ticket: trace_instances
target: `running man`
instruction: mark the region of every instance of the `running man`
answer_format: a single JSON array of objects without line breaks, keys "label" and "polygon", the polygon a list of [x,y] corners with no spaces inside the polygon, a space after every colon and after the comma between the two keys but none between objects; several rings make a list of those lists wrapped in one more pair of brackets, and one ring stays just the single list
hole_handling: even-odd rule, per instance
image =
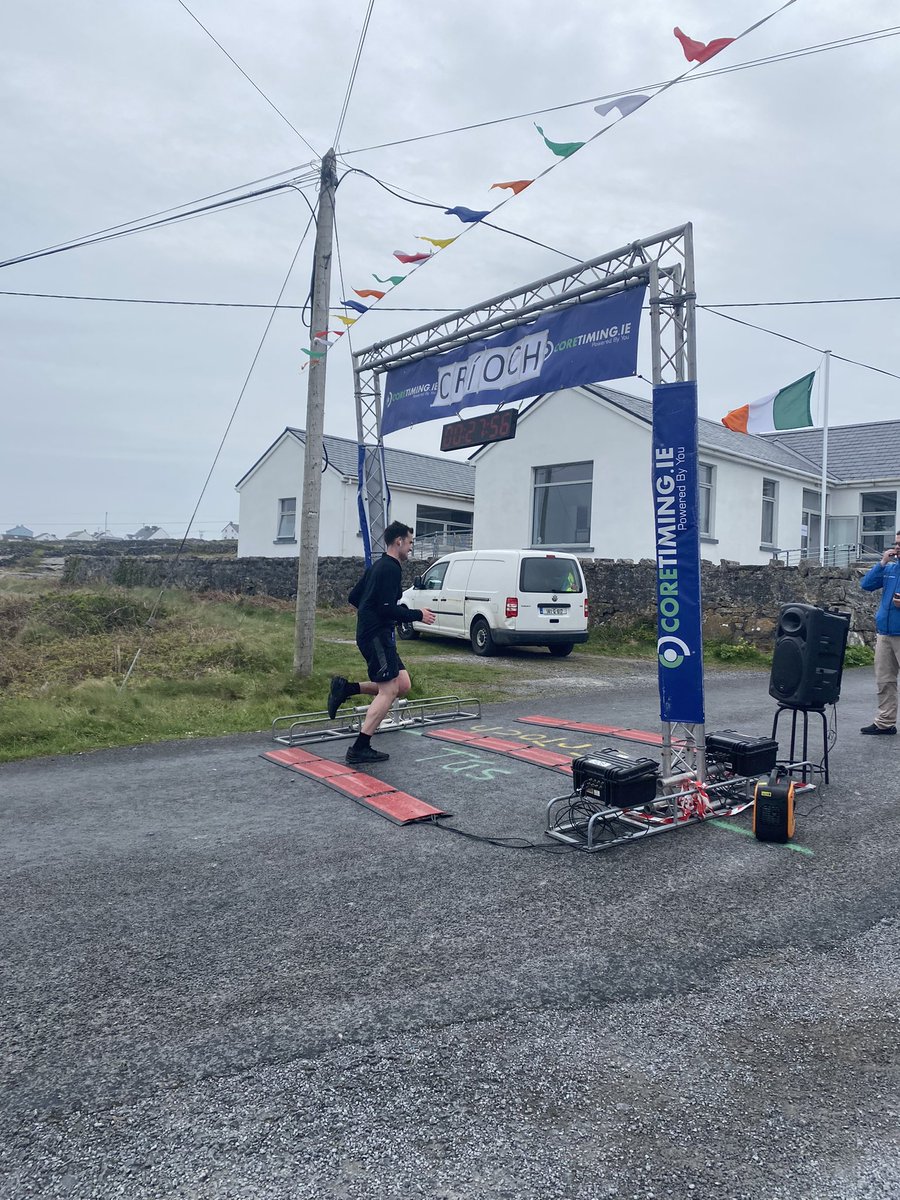
[{"label": "running man", "polygon": [[351,764],[368,764],[387,761],[390,755],[372,748],[370,741],[395,700],[407,696],[411,686],[410,676],[397,652],[395,634],[396,624],[417,621],[432,625],[436,617],[430,609],[414,610],[398,603],[402,593],[401,566],[409,558],[413,548],[413,530],[402,522],[393,522],[385,529],[384,538],[386,550],[381,559],[370,567],[348,596],[349,603],[358,610],[356,643],[367,665],[368,681],[352,683],[342,676],[332,677],[327,706],[329,716],[333,721],[339,707],[349,698],[358,694],[375,696],[368,707],[359,736],[347,750],[346,761]]}]

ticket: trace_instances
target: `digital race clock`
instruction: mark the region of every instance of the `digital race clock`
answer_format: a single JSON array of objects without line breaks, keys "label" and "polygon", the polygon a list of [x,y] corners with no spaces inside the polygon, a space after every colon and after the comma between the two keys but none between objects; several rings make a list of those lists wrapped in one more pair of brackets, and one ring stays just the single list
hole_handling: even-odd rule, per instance
[{"label": "digital race clock", "polygon": [[442,426],[441,451],[457,450],[514,438],[516,431],[518,410],[505,409],[494,413],[470,418]]}]

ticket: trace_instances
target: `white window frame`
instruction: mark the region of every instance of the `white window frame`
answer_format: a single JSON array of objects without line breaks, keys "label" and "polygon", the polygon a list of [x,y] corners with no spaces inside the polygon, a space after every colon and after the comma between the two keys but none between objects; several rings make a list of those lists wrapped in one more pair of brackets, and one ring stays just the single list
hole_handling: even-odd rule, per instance
[{"label": "white window frame", "polygon": [[296,519],[297,497],[292,497],[278,498],[275,542],[296,542]]},{"label": "white window frame", "polygon": [[[762,548],[777,547],[779,481],[774,479],[764,477],[762,481],[761,514],[761,525],[760,540]],[[766,526],[767,512],[771,519],[771,539],[766,538]],[[768,496],[766,490],[767,485],[771,486],[772,492]]]},{"label": "white window frame", "polygon": [[[698,465],[698,488],[699,498],[698,524],[700,537],[712,540],[715,536],[715,510],[716,478],[716,466],[699,460]],[[702,500],[704,491],[708,491],[708,528],[703,528],[703,507]],[[709,483],[704,482],[703,475],[704,470],[709,471]]]},{"label": "white window frame", "polygon": [[[593,498],[593,459],[573,462],[535,465],[532,469],[531,508],[531,545],[536,548],[542,548],[546,546],[567,547],[581,547],[590,548]],[[587,509],[587,525],[586,538],[578,541],[539,541],[537,537],[538,512],[537,514],[538,493],[552,487],[581,487],[586,484],[590,487]],[[568,479],[558,482],[538,483],[536,478],[539,471],[551,471],[563,467],[568,468],[585,467],[585,477],[578,479]]]}]

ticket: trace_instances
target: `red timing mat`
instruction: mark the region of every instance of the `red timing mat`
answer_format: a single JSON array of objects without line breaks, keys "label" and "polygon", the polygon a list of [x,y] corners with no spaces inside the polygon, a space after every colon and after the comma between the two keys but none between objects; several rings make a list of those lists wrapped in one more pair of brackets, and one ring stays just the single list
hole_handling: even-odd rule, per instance
[{"label": "red timing mat", "polygon": [[452,815],[398,789],[390,784],[355,769],[351,765],[323,758],[298,747],[266,752],[261,757],[276,764],[295,771],[304,776],[322,783],[400,825]]},{"label": "red timing mat", "polygon": [[518,760],[527,762],[571,775],[572,771],[572,761],[571,756],[533,745],[456,729],[430,731],[424,734],[425,737],[446,741],[477,749],[499,753]]},{"label": "red timing mat", "polygon": [[[606,736],[653,746],[663,745],[662,735],[653,732],[622,728],[586,722],[579,722],[543,716],[517,717],[518,722],[522,723]],[[680,748],[684,746],[683,741],[673,740],[672,745]]]}]

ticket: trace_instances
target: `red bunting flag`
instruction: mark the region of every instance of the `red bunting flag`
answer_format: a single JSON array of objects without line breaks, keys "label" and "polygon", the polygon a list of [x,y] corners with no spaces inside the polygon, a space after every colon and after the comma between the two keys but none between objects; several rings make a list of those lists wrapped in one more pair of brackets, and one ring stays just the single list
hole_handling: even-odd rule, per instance
[{"label": "red bunting flag", "polygon": [[394,251],[394,255],[401,263],[408,264],[421,262],[427,260],[432,256],[428,253],[421,253],[409,254],[399,251]]},{"label": "red bunting flag", "polygon": [[707,61],[733,42],[735,38],[721,38],[715,39],[706,44],[692,39],[683,33],[679,28],[675,27],[674,34],[681,44],[686,58],[689,62],[694,61],[701,64]]},{"label": "red bunting flag", "polygon": [[503,189],[510,189],[516,196],[533,182],[533,180],[519,180],[515,181],[498,182],[491,185],[491,190],[496,188]]},{"label": "red bunting flag", "polygon": [[382,291],[374,289],[353,289],[354,293],[362,298],[374,298],[379,300],[383,298],[386,293]]}]

